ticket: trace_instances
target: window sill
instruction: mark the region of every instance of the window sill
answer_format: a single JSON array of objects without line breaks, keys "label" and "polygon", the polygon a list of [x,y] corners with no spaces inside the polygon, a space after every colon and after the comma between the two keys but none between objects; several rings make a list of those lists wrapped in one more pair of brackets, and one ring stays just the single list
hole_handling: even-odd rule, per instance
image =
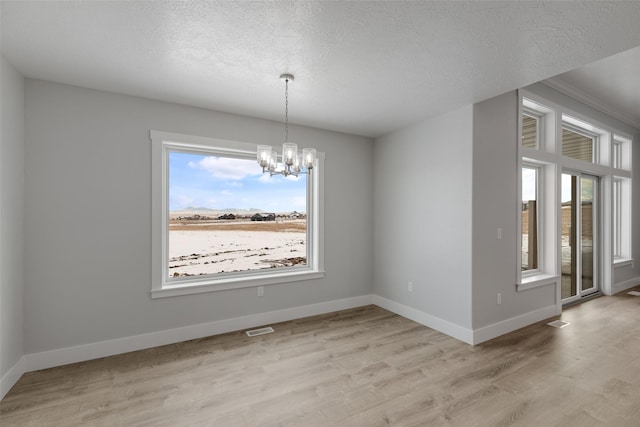
[{"label": "window sill", "polygon": [[628,266],[633,266],[633,259],[619,258],[614,260],[613,262],[614,268],[618,268]]},{"label": "window sill", "polygon": [[559,276],[551,274],[542,273],[529,276],[523,277],[520,283],[516,285],[516,291],[522,291],[549,285],[554,284],[559,280]]},{"label": "window sill", "polygon": [[219,291],[237,289],[260,286],[283,283],[324,278],[326,272],[322,271],[304,270],[305,271],[285,272],[280,272],[269,274],[262,274],[255,276],[226,277],[221,279],[211,279],[194,282],[184,282],[180,284],[165,283],[161,289],[156,289],[151,291],[151,298],[160,298]]}]

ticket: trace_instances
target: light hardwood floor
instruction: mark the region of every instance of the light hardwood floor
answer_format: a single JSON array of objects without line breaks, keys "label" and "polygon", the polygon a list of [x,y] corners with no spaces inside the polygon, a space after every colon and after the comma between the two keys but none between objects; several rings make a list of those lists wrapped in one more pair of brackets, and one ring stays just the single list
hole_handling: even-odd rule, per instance
[{"label": "light hardwood floor", "polygon": [[374,306],[360,308],[273,325],[275,333],[248,339],[241,331],[25,374],[0,403],[0,423],[1,427],[30,425],[171,426],[431,426],[443,425],[464,426],[640,426],[640,298],[622,293],[613,297],[601,297],[567,309],[561,317],[572,325],[557,330],[542,322],[473,347]]}]

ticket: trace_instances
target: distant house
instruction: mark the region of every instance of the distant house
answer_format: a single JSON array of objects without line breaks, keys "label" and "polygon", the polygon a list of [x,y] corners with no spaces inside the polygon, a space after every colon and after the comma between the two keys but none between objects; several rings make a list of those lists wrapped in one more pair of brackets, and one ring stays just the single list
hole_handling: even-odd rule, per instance
[{"label": "distant house", "polygon": [[252,221],[275,221],[276,217],[275,213],[255,213],[251,218]]},{"label": "distant house", "polygon": [[236,219],[236,215],[234,214],[223,214],[218,217],[218,219],[225,220],[234,220]]},{"label": "distant house", "polygon": [[293,211],[292,213],[288,215],[288,218],[303,218],[304,216],[305,215],[297,212],[298,211]]}]

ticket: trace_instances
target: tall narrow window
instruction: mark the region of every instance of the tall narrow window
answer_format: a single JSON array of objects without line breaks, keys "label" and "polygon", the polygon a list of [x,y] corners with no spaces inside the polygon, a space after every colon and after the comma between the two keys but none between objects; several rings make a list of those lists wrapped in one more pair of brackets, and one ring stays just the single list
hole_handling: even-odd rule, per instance
[{"label": "tall narrow window", "polygon": [[622,214],[623,199],[622,196],[622,180],[618,179],[615,179],[613,189],[613,210],[612,214],[613,220],[613,247],[614,259],[618,258],[622,258],[622,223],[623,225]]},{"label": "tall narrow window", "polygon": [[538,194],[539,182],[539,169],[534,167],[522,166],[522,199],[521,222],[521,240],[522,244],[521,255],[521,265],[522,271],[538,270],[539,246],[539,214]]}]

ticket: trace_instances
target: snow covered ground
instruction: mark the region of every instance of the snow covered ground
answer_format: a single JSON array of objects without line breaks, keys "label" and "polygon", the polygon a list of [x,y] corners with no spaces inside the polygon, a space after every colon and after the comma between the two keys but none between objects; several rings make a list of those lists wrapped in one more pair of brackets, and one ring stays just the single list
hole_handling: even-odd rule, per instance
[{"label": "snow covered ground", "polygon": [[306,263],[306,233],[298,231],[277,232],[273,231],[210,230],[209,230],[170,230],[169,237],[169,277],[175,277],[272,268]]}]

